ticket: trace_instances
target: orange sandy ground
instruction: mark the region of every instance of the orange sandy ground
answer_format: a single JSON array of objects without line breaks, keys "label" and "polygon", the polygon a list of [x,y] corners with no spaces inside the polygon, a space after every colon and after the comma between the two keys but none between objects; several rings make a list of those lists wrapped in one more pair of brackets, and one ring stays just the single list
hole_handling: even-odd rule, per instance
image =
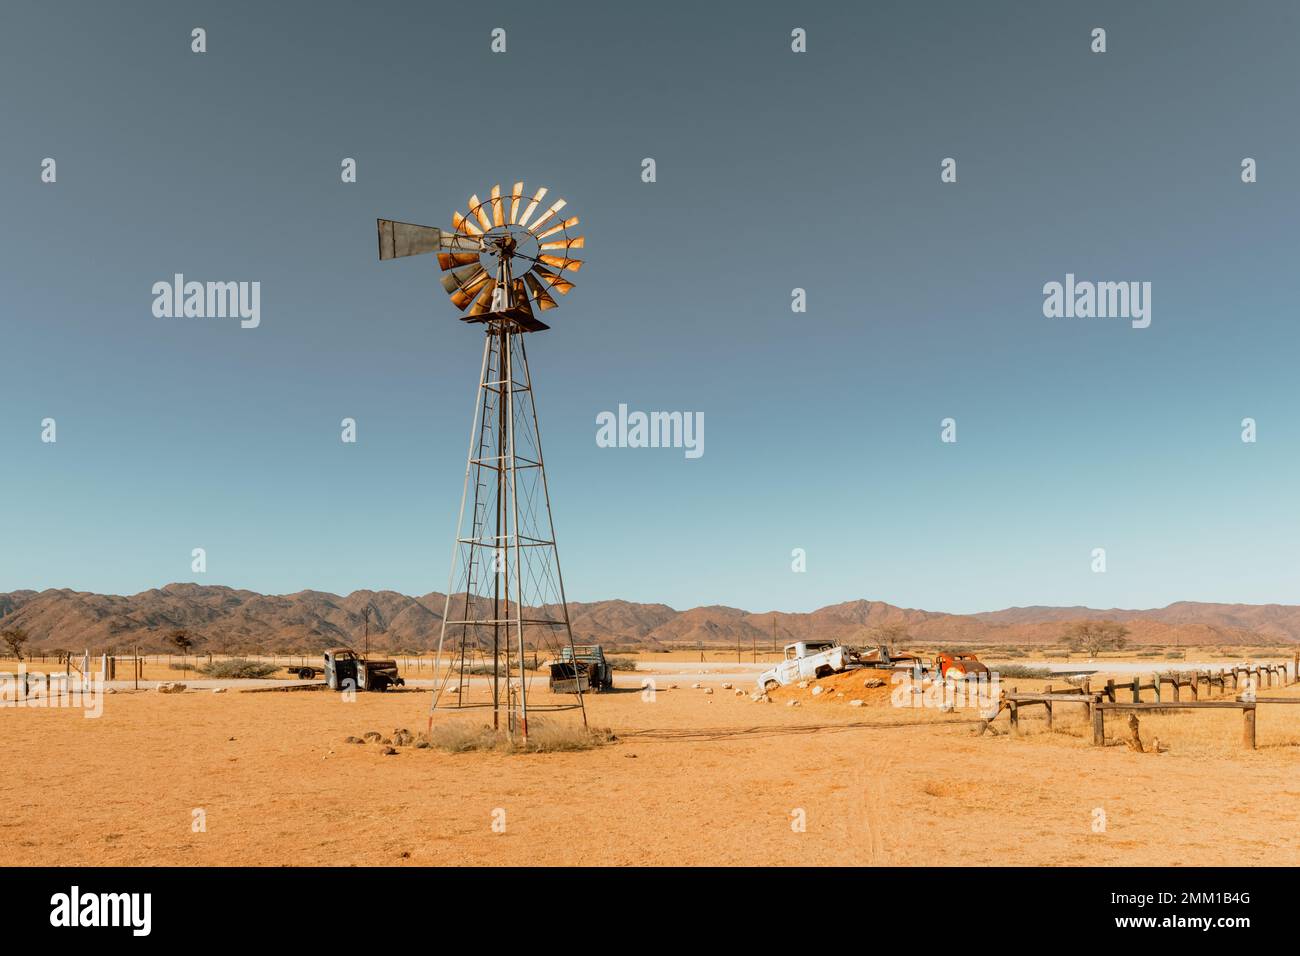
[{"label": "orange sandy ground", "polygon": [[[710,681],[711,696],[683,681],[645,702],[631,675],[620,675],[621,692],[587,698],[591,721],[616,731],[618,742],[589,752],[515,755],[406,749],[385,757],[377,745],[345,745],[344,736],[425,727],[429,693],[362,694],[351,704],[328,692],[121,693],[107,697],[101,719],[85,719],[79,711],[0,708],[6,761],[0,780],[0,864],[292,865],[695,864],[1224,865],[1300,863],[1300,705],[1259,708],[1259,751],[1240,749],[1241,715],[1231,710],[1143,718],[1143,737],[1158,735],[1169,751],[1158,755],[1089,746],[1081,717],[1059,708],[1055,732],[1026,710],[1023,736],[972,737],[973,713],[898,709],[878,690],[861,709],[831,696],[813,701],[810,688],[782,690],[779,703],[756,703]],[[206,813],[206,832],[192,832],[193,810]],[[505,833],[493,832],[493,813],[505,812]],[[1300,686],[1260,693],[1300,697]],[[1093,832],[1098,809],[1105,814],[1105,832]]]}]

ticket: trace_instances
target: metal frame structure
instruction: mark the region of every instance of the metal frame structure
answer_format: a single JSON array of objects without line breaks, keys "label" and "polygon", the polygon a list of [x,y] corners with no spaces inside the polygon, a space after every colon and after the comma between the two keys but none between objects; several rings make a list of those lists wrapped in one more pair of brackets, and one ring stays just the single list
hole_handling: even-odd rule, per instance
[{"label": "metal frame structure", "polygon": [[[577,216],[547,224],[567,203],[558,198],[533,219],[548,191],[543,187],[526,199],[521,181],[505,196],[497,185],[484,202],[471,196],[468,215],[453,214],[453,231],[378,219],[380,260],[437,252],[444,287],[457,307],[468,310],[461,320],[487,325],[470,436],[465,478],[435,664],[435,686],[429,720],[456,673],[455,707],[491,707],[495,727],[527,740],[529,711],[526,660],[530,633],[534,655],[544,646],[557,651],[556,636],[575,648],[556,543],[532,382],[523,335],[549,328],[533,315],[532,304],[544,311],[558,307],[550,292],[566,295],[574,285],[564,273],[579,271],[583,261],[569,258],[570,250],[583,248],[585,239],[568,233],[579,222]],[[490,650],[492,666],[490,703],[467,703],[467,659]],[[536,706],[533,711],[579,709],[586,726],[585,702],[579,686],[577,703]],[[442,662],[450,627],[454,650],[444,674]],[[518,276],[513,267],[516,258],[527,263]],[[512,658],[517,669],[517,684],[512,679]]]}]

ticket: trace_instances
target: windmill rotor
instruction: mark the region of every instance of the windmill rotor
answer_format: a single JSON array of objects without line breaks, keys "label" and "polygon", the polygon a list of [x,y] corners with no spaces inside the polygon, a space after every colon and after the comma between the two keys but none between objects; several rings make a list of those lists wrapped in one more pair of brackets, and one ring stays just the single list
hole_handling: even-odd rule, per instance
[{"label": "windmill rotor", "polygon": [[527,193],[523,182],[515,182],[507,191],[498,183],[482,199],[478,194],[470,195],[466,212],[454,211],[451,230],[390,220],[378,220],[380,260],[434,253],[443,274],[441,284],[466,322],[510,323],[519,331],[539,331],[549,327],[533,314],[559,307],[555,295],[566,295],[573,287],[573,277],[585,262],[572,254],[585,248],[585,237],[575,233],[580,217],[560,215],[568,207],[565,199],[551,196],[546,186]]}]

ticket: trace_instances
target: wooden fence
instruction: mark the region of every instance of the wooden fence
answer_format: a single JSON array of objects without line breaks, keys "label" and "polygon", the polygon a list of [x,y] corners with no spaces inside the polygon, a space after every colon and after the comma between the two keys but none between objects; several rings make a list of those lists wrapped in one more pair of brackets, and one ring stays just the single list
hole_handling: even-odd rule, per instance
[{"label": "wooden fence", "polygon": [[[1286,665],[1260,665],[1211,671],[1176,672],[1150,675],[1146,683],[1137,675],[1131,681],[1118,683],[1111,678],[1101,690],[1093,690],[1087,680],[1082,687],[1056,690],[1049,684],[1039,693],[1021,693],[1014,687],[1002,695],[1002,703],[1008,711],[1011,735],[1019,735],[1019,711],[1026,706],[1044,706],[1046,713],[1046,725],[1051,730],[1055,704],[1083,705],[1087,711],[1094,746],[1105,746],[1105,716],[1107,712],[1128,712],[1212,709],[1240,709],[1243,717],[1242,743],[1249,749],[1256,748],[1256,710],[1259,704],[1300,704],[1300,698],[1262,697],[1257,694],[1258,688],[1297,683],[1300,664],[1299,658],[1294,663],[1289,677]],[[1199,699],[1203,684],[1206,697],[1213,697],[1216,686],[1220,693],[1227,694],[1230,679],[1232,692],[1245,691],[1232,700]],[[1153,691],[1154,701],[1142,701],[1142,691]],[[1184,687],[1190,691],[1190,700],[1183,700],[1179,693]],[[1167,699],[1164,695],[1166,685],[1173,691]],[[1131,700],[1119,700],[1123,694],[1131,694]],[[985,721],[981,728],[987,727],[990,721]]]}]

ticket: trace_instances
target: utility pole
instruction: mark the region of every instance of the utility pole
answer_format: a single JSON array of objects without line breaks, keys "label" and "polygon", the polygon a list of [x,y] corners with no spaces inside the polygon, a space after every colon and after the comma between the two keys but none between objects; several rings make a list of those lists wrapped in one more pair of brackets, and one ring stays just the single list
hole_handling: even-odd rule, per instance
[{"label": "utility pole", "polygon": [[370,608],[368,604],[365,608],[363,613],[365,625],[365,658],[368,659],[369,655],[369,626]]}]

